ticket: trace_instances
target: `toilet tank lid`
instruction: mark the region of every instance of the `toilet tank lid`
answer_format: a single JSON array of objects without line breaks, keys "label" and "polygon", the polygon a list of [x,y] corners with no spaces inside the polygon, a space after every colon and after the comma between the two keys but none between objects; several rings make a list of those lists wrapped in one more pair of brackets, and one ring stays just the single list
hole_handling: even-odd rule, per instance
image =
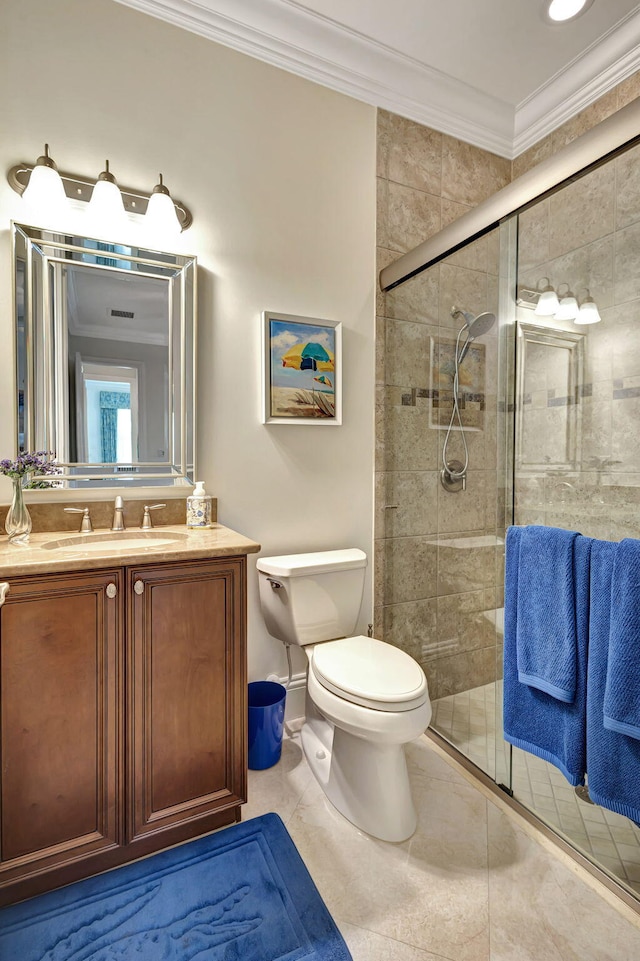
[{"label": "toilet tank lid", "polygon": [[367,567],[367,555],[358,548],[347,549],[286,555],[259,558],[257,562],[257,569],[263,573],[282,576],[300,576],[340,571]]}]

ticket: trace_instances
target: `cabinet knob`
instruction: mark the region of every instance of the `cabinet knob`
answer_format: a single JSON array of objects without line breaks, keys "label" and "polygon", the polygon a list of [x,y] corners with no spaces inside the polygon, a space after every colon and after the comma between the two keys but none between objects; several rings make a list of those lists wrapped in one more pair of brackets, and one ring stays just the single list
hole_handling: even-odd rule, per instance
[{"label": "cabinet knob", "polygon": [[117,588],[115,583],[109,583],[106,588],[106,593],[107,597],[111,599],[115,597],[117,593]]},{"label": "cabinet knob", "polygon": [[2,582],[0,585],[0,606],[2,606],[5,600],[6,594],[9,592],[10,586],[8,582]]},{"label": "cabinet knob", "polygon": [[138,595],[142,595],[144,592],[144,582],[141,580],[139,580],[134,583],[134,592]]}]

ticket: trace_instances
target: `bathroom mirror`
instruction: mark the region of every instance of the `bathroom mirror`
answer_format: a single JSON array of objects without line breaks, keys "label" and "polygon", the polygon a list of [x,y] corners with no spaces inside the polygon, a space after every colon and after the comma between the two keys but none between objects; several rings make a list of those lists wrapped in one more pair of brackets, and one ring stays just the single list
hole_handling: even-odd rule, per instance
[{"label": "bathroom mirror", "polygon": [[55,485],[70,488],[164,486],[194,482],[194,454],[196,262],[194,258],[13,224],[17,373],[17,422],[18,450],[53,450],[62,469]]}]

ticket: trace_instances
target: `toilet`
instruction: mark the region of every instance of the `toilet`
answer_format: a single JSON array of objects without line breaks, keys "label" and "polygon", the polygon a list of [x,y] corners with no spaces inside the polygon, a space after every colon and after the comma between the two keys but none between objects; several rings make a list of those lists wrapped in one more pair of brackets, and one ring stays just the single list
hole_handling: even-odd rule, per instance
[{"label": "toilet", "polygon": [[359,548],[259,558],[257,563],[261,609],[268,632],[286,644],[304,647],[308,662],[305,720],[300,734],[306,759],[332,805],[357,827],[380,840],[400,842],[415,832],[417,818],[411,795],[404,746],[424,732],[430,721],[431,711],[426,677],[417,662],[401,649],[371,637],[350,635],[356,624],[363,595],[367,557]]}]

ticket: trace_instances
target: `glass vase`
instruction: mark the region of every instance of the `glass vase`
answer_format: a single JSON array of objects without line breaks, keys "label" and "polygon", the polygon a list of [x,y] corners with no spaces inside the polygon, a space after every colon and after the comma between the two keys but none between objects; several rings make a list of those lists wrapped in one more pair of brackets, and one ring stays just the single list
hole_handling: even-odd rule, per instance
[{"label": "glass vase", "polygon": [[32,521],[23,497],[22,477],[13,477],[13,493],[12,502],[5,519],[5,529],[7,533],[9,544],[20,546],[27,545],[32,527]]}]

